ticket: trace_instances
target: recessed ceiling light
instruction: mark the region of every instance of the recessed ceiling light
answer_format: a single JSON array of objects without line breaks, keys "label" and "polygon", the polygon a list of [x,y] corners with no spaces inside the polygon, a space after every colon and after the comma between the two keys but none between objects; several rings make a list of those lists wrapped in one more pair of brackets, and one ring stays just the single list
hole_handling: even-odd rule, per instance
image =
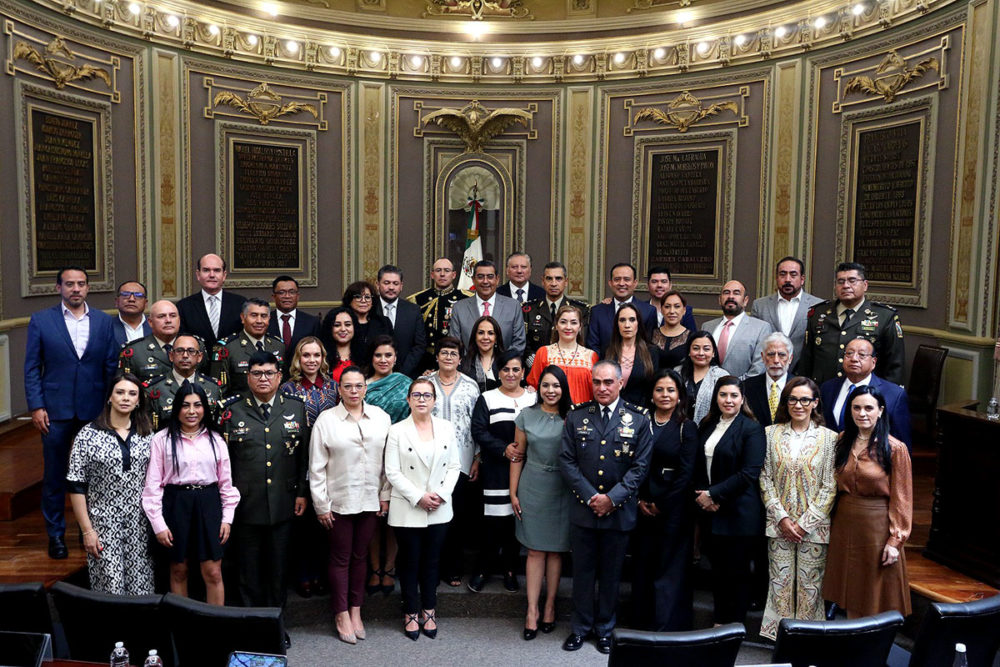
[{"label": "recessed ceiling light", "polygon": [[503,64],[503,59],[500,57],[493,57],[491,60],[491,64],[494,69],[500,69]]},{"label": "recessed ceiling light", "polygon": [[666,54],[666,50],[662,47],[658,47],[658,48],[654,50],[653,54],[655,59],[659,60],[663,60]]},{"label": "recessed ceiling light", "polygon": [[278,14],[278,6],[274,3],[264,3],[261,8],[265,12],[272,17],[276,17]]},{"label": "recessed ceiling light", "polygon": [[584,61],[584,56],[581,54],[578,54],[574,55],[572,60],[575,65],[582,65]]},{"label": "recessed ceiling light", "polygon": [[784,26],[780,26],[775,30],[775,34],[778,38],[782,38],[786,36],[789,30]]},{"label": "recessed ceiling light", "polygon": [[172,28],[176,28],[180,22],[179,18],[175,15],[172,14],[167,16],[166,21],[168,25]]},{"label": "recessed ceiling light", "polygon": [[543,64],[543,60],[540,56],[536,56],[532,58],[531,65],[536,69],[541,68]]},{"label": "recessed ceiling light", "polygon": [[254,34],[250,34],[247,38],[248,43],[252,46],[256,46],[258,42],[258,37]]},{"label": "recessed ceiling light", "polygon": [[452,56],[450,59],[450,63],[452,68],[459,68],[462,64],[462,58],[458,56]]},{"label": "recessed ceiling light", "polygon": [[141,12],[141,8],[139,4],[132,2],[128,8],[130,13],[134,15],[139,15]]},{"label": "recessed ceiling light", "polygon": [[693,11],[688,10],[678,11],[675,15],[675,19],[678,24],[685,24],[689,23],[694,20],[695,16]]},{"label": "recessed ceiling light", "polygon": [[866,9],[865,4],[859,3],[854,5],[852,9],[852,13],[856,16],[858,16],[864,13]]},{"label": "recessed ceiling light", "polygon": [[614,60],[615,64],[621,64],[625,61],[626,57],[624,53],[623,52],[619,52],[614,55]]},{"label": "recessed ceiling light", "polygon": [[369,58],[372,62],[377,64],[381,61],[382,55],[379,51],[369,51]]},{"label": "recessed ceiling light", "polygon": [[336,46],[330,46],[328,50],[330,57],[335,59],[339,57],[342,51]]},{"label": "recessed ceiling light", "polygon": [[297,53],[299,49],[299,43],[293,40],[289,40],[285,42],[285,46],[288,51],[293,54]]},{"label": "recessed ceiling light", "polygon": [[704,55],[708,52],[710,48],[710,44],[705,41],[701,41],[703,42],[698,43],[696,48],[699,54]]},{"label": "recessed ceiling light", "polygon": [[734,39],[735,44],[738,46],[742,46],[747,42],[747,37],[743,34],[738,34]]},{"label": "recessed ceiling light", "polygon": [[478,38],[490,31],[490,27],[487,22],[479,20],[471,20],[463,24],[463,31],[470,36],[474,38]]},{"label": "recessed ceiling light", "polygon": [[411,64],[414,68],[420,68],[423,64],[423,56],[418,54],[410,56],[410,60]]},{"label": "recessed ceiling light", "polygon": [[214,24],[210,24],[208,28],[209,33],[213,36],[217,36],[218,35],[220,30],[218,26]]},{"label": "recessed ceiling light", "polygon": [[828,22],[825,16],[819,16],[814,21],[814,27],[818,29],[823,29],[827,24]]}]

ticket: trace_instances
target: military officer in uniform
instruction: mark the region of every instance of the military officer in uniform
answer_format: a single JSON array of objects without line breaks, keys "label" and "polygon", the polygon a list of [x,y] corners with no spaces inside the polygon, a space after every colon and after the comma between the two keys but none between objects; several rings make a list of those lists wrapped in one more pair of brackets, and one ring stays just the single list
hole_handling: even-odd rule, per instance
[{"label": "military officer in uniform", "polygon": [[292,395],[278,393],[281,375],[277,358],[273,353],[256,351],[248,359],[249,391],[232,396],[223,402],[219,420],[229,448],[234,486],[239,490],[241,498],[234,520],[233,537],[235,541],[240,595],[245,606],[283,607],[286,598],[288,549],[293,516],[301,516],[306,509],[308,455],[310,434],[303,401]]},{"label": "military officer in uniform", "polygon": [[284,366],[285,345],[281,339],[267,334],[270,317],[270,305],[262,299],[253,297],[246,300],[242,306],[241,319],[243,328],[239,332],[219,340],[214,349],[211,367],[211,375],[220,381],[224,396],[228,397],[247,390],[247,378],[250,356],[259,351],[275,354],[280,371]]},{"label": "military officer in uniform", "polygon": [[181,385],[186,381],[199,384],[205,392],[208,399],[210,414],[213,419],[219,417],[217,412],[221,397],[221,390],[218,380],[197,371],[203,357],[200,342],[195,335],[185,334],[176,338],[169,354],[169,359],[173,367],[165,374],[147,381],[143,383],[149,401],[154,431],[166,426],[173,406],[173,399]]},{"label": "military officer in uniform", "polygon": [[890,306],[867,300],[865,296],[868,286],[864,265],[845,261],[837,266],[835,290],[837,299],[816,304],[808,313],[805,339],[801,358],[796,369],[797,373],[811,378],[819,384],[831,379],[843,377],[844,350],[847,343],[856,338],[865,338],[873,344],[878,362],[874,373],[884,379],[899,385],[903,384],[905,357],[903,333],[896,310]]},{"label": "military officer in uniform", "polygon": [[[612,631],[615,626],[615,609],[618,599],[620,577],[630,533],[635,526],[637,513],[637,492],[647,473],[652,450],[648,411],[619,399],[623,384],[621,370],[616,362],[602,360],[593,366],[594,401],[576,405],[567,415],[559,459],[561,474],[574,495],[570,508],[571,541],[574,563],[572,628],[562,647],[568,651],[578,650],[588,636],[596,636],[598,651],[606,654],[610,652]],[[599,587],[595,600],[595,581]]]},{"label": "military officer in uniform", "polygon": [[119,356],[119,367],[122,371],[131,373],[144,382],[170,372],[171,366],[169,353],[175,342],[179,328],[180,321],[177,307],[169,300],[161,300],[154,303],[150,310],[149,321],[152,333],[149,335],[122,346]]},{"label": "military officer in uniform", "polygon": [[[456,272],[450,259],[443,257],[435,261],[431,270],[431,287],[411,295],[406,299],[419,307],[426,331],[426,351],[420,370],[436,369],[435,357],[438,341],[448,335],[452,308],[459,300],[470,297],[472,293],[454,287]],[[462,341],[463,346],[468,341]]]},{"label": "military officer in uniform", "polygon": [[532,355],[540,348],[553,342],[552,336],[555,314],[562,305],[567,304],[578,307],[583,315],[582,336],[586,339],[589,306],[582,302],[564,297],[567,286],[567,269],[562,263],[554,261],[545,265],[543,275],[543,284],[546,294],[544,298],[528,302],[522,307],[526,328],[526,356]]}]

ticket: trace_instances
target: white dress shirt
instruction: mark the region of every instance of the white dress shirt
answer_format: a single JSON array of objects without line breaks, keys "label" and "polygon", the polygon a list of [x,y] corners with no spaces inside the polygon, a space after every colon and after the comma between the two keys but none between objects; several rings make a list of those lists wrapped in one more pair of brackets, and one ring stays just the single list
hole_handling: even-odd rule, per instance
[{"label": "white dress shirt", "polygon": [[729,418],[721,417],[715,428],[708,438],[704,446],[704,450],[706,459],[707,475],[710,483],[712,482],[711,475],[712,462],[715,448],[721,440],[723,436],[735,419],[735,416]]},{"label": "white dress shirt", "polygon": [[[495,318],[496,292],[484,303],[489,303],[489,316]],[[477,312],[477,318],[483,316],[483,304],[484,302],[478,294],[476,294]]]},{"label": "white dress shirt", "polygon": [[82,358],[85,352],[89,339],[90,329],[89,306],[84,302],[84,314],[78,318],[62,303],[62,308],[63,318],[78,358]]},{"label": "white dress shirt", "polygon": [[391,302],[388,302],[380,297],[382,311],[390,321],[394,330],[398,305],[398,299]]},{"label": "white dress shirt", "polygon": [[527,282],[521,285],[518,285],[512,281],[508,281],[508,285],[511,293],[511,298],[518,300],[517,290],[522,290],[521,301],[525,304],[529,299],[529,283]]},{"label": "white dress shirt", "polygon": [[795,316],[801,303],[802,293],[801,289],[798,294],[790,299],[785,299],[779,292],[777,301],[776,308],[779,325],[781,330],[786,336],[790,335],[794,322]]},{"label": "white dress shirt", "polygon": [[320,413],[313,426],[310,438],[309,477],[311,492],[316,513],[323,514],[331,511],[343,515],[379,510],[379,500],[389,500],[389,488],[384,479],[383,462],[384,449],[391,421],[387,413],[374,405],[363,403],[361,420],[356,420],[342,403]]},{"label": "white dress shirt", "polygon": [[284,318],[287,314],[290,330],[294,332],[296,316],[297,316],[297,309],[293,309],[287,312],[284,312],[279,309],[276,309],[277,325],[278,337],[281,338],[283,334],[281,334],[284,322]]},{"label": "white dress shirt", "polygon": [[[872,375],[871,374],[853,384],[849,379],[845,378],[843,382],[837,399],[834,405],[833,414],[835,419],[839,419],[851,387],[866,386],[870,383]],[[842,431],[845,424],[836,424]],[[845,420],[850,418],[850,415],[845,415]]]},{"label": "white dress shirt", "polygon": [[746,316],[746,312],[744,311],[730,320],[727,320],[725,316],[722,317],[719,325],[713,330],[712,334],[717,346],[720,345],[720,339],[723,328],[727,322],[732,322],[729,333],[730,338],[727,344],[727,351],[728,349],[728,344],[732,342],[732,337],[739,325]]},{"label": "white dress shirt", "polygon": [[768,397],[770,394],[772,385],[777,384],[777,393],[779,398],[787,381],[787,372],[777,380],[772,379],[771,376],[765,373],[766,380],[765,381],[765,387]]},{"label": "white dress shirt", "polygon": [[136,328],[132,328],[119,314],[119,319],[123,326],[126,337],[126,343],[130,343],[144,337],[143,326],[146,322],[146,318],[144,314],[139,324]]}]

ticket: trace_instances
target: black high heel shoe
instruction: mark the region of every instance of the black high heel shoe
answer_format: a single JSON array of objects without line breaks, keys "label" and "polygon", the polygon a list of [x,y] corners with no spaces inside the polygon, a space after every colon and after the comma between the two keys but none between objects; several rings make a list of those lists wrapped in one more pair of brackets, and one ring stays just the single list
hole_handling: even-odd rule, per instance
[{"label": "black high heel shoe", "polygon": [[[395,589],[396,577],[396,572],[395,568],[383,571],[380,580],[380,587],[384,597],[388,597]],[[386,577],[389,577],[393,582],[389,584],[381,584],[381,580]]]},{"label": "black high heel shoe", "polygon": [[548,634],[554,631],[556,627],[556,622],[539,622],[539,630],[543,633]]},{"label": "black high heel shoe", "polygon": [[374,584],[368,583],[365,587],[367,595],[373,595],[382,589],[381,582],[382,578],[385,574],[385,571],[380,569],[374,569],[372,575],[372,576],[377,577],[378,581]]},{"label": "black high heel shoe", "polygon": [[421,632],[430,639],[436,638],[438,630],[437,627],[430,629],[426,628],[425,624],[429,621],[436,623],[436,612],[424,610],[423,613],[425,617],[421,623]]},{"label": "black high heel shoe", "polygon": [[[421,630],[419,626],[418,614],[410,614],[405,614],[404,629],[404,635],[413,641],[417,641],[420,635]],[[418,629],[414,630],[407,630],[406,627],[411,622],[418,623]]]}]

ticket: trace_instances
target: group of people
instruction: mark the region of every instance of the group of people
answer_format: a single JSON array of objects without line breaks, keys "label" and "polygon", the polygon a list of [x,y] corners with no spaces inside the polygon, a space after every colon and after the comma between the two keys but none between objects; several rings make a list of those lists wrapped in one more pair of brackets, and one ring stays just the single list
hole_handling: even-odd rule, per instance
[{"label": "group of people", "polygon": [[624,559],[633,554],[632,624],[656,630],[687,630],[692,624],[692,567],[702,557],[712,573],[715,622],[742,621],[753,602],[766,600],[762,636],[774,638],[781,617],[823,619],[825,599],[858,616],[892,608],[910,612],[903,545],[909,535],[912,504],[902,331],[894,309],[868,300],[864,266],[846,262],[837,267],[832,301],[805,293],[803,261],[787,256],[776,267],[777,292],[752,302],[743,283],[729,280],[718,295],[722,316],[698,326],[683,294],[673,289],[667,267],[649,269],[649,303],[635,297],[639,275],[627,262],[611,267],[608,284],[613,297],[591,306],[567,297],[568,271],[559,261],[545,264],[541,286],[531,283],[531,258],[519,251],[508,258],[503,286],[496,263],[483,259],[472,268],[473,292],[456,289],[453,263],[442,257],[430,268],[431,287],[403,299],[403,271],[387,264],[375,281],[349,284],[340,305],[321,318],[299,308],[299,284],[289,275],[273,280],[271,303],[225,290],[226,264],[217,254],[200,257],[195,273],[202,290],[177,302],[157,301],[146,310],[146,288],[134,280],[118,287],[116,318],[89,308],[87,272],[75,266],[58,272],[59,305],[31,316],[25,367],[25,396],[46,448],[43,502],[51,558],[66,558],[64,496],[68,491],[88,557],[92,588],[130,596],[153,591],[156,552],[168,565],[170,591],[187,595],[189,566],[198,565],[208,602],[282,607],[291,584],[304,596],[329,590],[338,639],[352,644],[366,637],[361,611],[366,595],[401,588],[406,637],[437,636],[437,583],[480,591],[496,576],[507,591],[519,591],[520,553],[526,549],[524,640],[555,630],[555,599],[565,553],[573,552],[573,617],[565,650],[578,650],[590,636],[608,653]]}]

